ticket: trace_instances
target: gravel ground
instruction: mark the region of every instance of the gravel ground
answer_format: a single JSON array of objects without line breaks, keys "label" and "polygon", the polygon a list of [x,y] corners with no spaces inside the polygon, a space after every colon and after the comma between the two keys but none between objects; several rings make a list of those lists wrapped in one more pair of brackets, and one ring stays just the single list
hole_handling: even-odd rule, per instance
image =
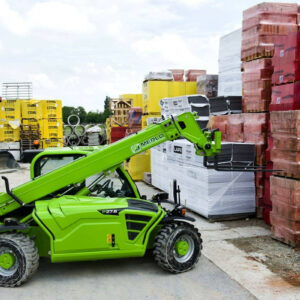
[{"label": "gravel ground", "polygon": [[273,272],[277,274],[284,279],[289,283],[295,286],[300,286],[300,251],[297,251],[287,245],[272,239],[270,236],[264,236],[260,237],[243,238],[227,240],[228,241],[235,245],[235,246],[249,254],[247,258],[250,260],[255,260],[264,264]]}]

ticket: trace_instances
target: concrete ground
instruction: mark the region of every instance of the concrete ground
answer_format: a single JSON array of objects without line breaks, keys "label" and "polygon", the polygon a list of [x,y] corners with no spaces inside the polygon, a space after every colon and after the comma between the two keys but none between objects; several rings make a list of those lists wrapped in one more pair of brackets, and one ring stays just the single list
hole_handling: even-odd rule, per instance
[{"label": "concrete ground", "polygon": [[[175,275],[164,272],[155,263],[150,254],[143,258],[107,261],[51,264],[48,259],[41,259],[40,267],[37,273],[29,282],[18,288],[14,289],[0,288],[0,299],[45,299],[114,299],[118,298],[127,299],[282,299],[300,299],[300,285],[298,279],[300,254],[289,247],[271,239],[269,228],[261,221],[256,219],[210,223],[198,215],[191,213],[196,219],[195,225],[199,228],[204,242],[202,255],[199,262],[193,270],[183,274]],[[17,172],[5,174],[10,180],[12,187],[20,184],[29,180],[29,170],[28,165],[22,165],[22,169]],[[155,188],[140,182],[137,184],[141,192],[149,197],[158,192]],[[0,180],[0,191],[4,191],[4,185]]]},{"label": "concrete ground", "polygon": [[[270,227],[261,220],[255,219],[249,219],[234,221],[227,221],[211,223],[197,214],[189,212],[196,220],[195,224],[201,233],[203,241],[203,255],[228,275],[232,279],[236,280],[241,286],[249,291],[252,295],[258,299],[292,299],[296,300],[300,299],[300,252],[280,242],[271,239]],[[142,194],[146,194],[148,198],[160,191],[144,183],[140,182],[137,184]]]}]

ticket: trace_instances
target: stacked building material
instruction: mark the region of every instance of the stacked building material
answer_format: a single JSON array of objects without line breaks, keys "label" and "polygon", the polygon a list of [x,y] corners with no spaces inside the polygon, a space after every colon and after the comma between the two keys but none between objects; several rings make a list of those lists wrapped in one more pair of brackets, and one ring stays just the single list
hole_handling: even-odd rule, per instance
[{"label": "stacked building material", "polygon": [[[124,162],[124,166],[131,176],[133,180],[139,181],[144,179],[144,172],[150,172],[150,152],[149,150],[145,152],[138,154],[131,158],[128,162]],[[128,116],[128,126],[126,130],[125,136],[128,136],[142,130],[142,121],[143,111],[141,107],[133,107],[129,109]]]},{"label": "stacked building material", "polygon": [[241,52],[241,29],[238,29],[220,38],[219,53],[219,58],[218,63],[219,67],[218,82],[218,96],[242,96],[242,91],[241,68],[241,58],[240,60]]},{"label": "stacked building material", "polygon": [[99,137],[95,137],[95,139],[90,136],[92,134],[91,131],[89,135],[88,136],[86,130],[92,127],[94,127],[90,124],[85,126],[81,124],[80,123],[80,117],[76,114],[68,116],[67,122],[68,123],[64,125],[64,142],[65,146],[74,146],[95,145],[100,145],[99,141]]},{"label": "stacked building material", "polygon": [[205,74],[201,76],[198,76],[197,79],[197,94],[205,95],[207,98],[216,97],[218,92],[218,75],[209,74]]},{"label": "stacked building material", "polygon": [[271,113],[271,132],[273,140],[273,147],[271,151],[271,159],[276,170],[283,170],[281,171],[276,171],[275,174],[300,179],[300,159],[299,161],[300,153],[300,110],[294,111],[277,111]]},{"label": "stacked building material", "polygon": [[215,97],[209,98],[210,110],[210,115],[214,115],[237,114],[242,112],[242,97],[240,96],[217,96],[219,97]]},{"label": "stacked building material", "polygon": [[243,12],[242,41],[241,57],[243,61],[250,61],[259,58],[268,57],[272,57],[274,53],[274,49],[275,39],[278,35],[282,36],[287,34],[290,32],[297,32],[298,28],[297,27],[298,5],[295,3],[268,3],[264,2],[248,9]]},{"label": "stacked building material", "polygon": [[[261,3],[248,9],[243,12],[242,43],[241,56],[243,73],[242,76],[243,100],[243,112],[251,113],[268,113],[260,117],[263,124],[263,130],[260,130],[261,136],[258,140],[253,140],[256,144],[257,155],[256,164],[272,167],[271,162],[267,159],[268,143],[268,139],[271,143],[269,130],[268,132],[269,107],[272,97],[272,80],[274,80],[272,58],[274,54],[279,55],[281,47],[278,42],[285,38],[290,33],[296,33],[298,29],[297,21],[298,7],[296,3],[292,4],[282,3]],[[264,216],[267,223],[269,219],[268,215],[271,209],[270,200],[270,180],[269,182],[270,173],[256,173],[255,184],[256,182],[257,215],[260,217]],[[244,127],[245,134],[250,129],[245,126]],[[259,124],[258,120],[254,121]]]},{"label": "stacked building material", "polygon": [[104,145],[106,142],[106,133],[105,128],[103,124],[93,125],[90,124],[85,126],[86,133],[85,134],[85,144],[92,146]]},{"label": "stacked building material", "polygon": [[168,70],[172,72],[174,81],[184,81],[184,69],[169,69],[171,70]]},{"label": "stacked building material", "polygon": [[21,123],[24,131],[23,132],[24,134],[26,130],[28,134],[31,129],[31,136],[27,137],[26,141],[29,145],[36,140],[38,135],[40,134],[40,140],[41,148],[56,147],[63,146],[63,133],[62,110],[62,102],[59,100],[33,100],[27,100],[21,101],[21,114],[22,118]]},{"label": "stacked building material", "polygon": [[158,116],[161,114],[160,103],[160,99],[168,97],[177,97],[187,95],[191,95],[196,94],[196,80],[191,82],[169,81],[157,81],[153,80],[151,81],[144,81],[143,86],[143,111],[144,115],[149,116]]},{"label": "stacked building material", "polygon": [[149,173],[151,169],[150,161],[150,150],[148,150],[144,152],[136,155],[130,158],[129,162],[124,162],[124,167],[129,173],[133,180],[137,181],[141,181],[144,180],[144,175],[145,173]]},{"label": "stacked building material", "polygon": [[149,72],[145,77],[145,81],[151,80],[164,81],[173,81],[173,75],[171,71],[161,71],[159,72]]},{"label": "stacked building material", "polygon": [[133,107],[138,107],[143,108],[143,95],[141,94],[122,94],[121,96],[120,94],[120,99],[121,99],[127,103],[130,103],[130,106]]},{"label": "stacked building material", "polygon": [[[210,118],[210,125],[212,129],[218,128],[222,133],[222,140],[230,142],[251,143],[255,144],[256,154],[255,164],[259,166],[265,166],[267,161],[266,155],[268,132],[267,134],[268,126],[268,113],[243,113],[239,114],[212,116]],[[264,182],[265,178],[263,173],[255,173],[256,200],[257,212],[257,217],[263,217],[264,205]]]},{"label": "stacked building material", "polygon": [[274,56],[272,60],[274,68],[274,71],[272,79],[273,88],[272,89],[272,101],[270,107],[270,111],[279,111],[300,109],[300,83],[296,81],[300,80],[300,32],[295,33],[291,33],[286,36],[277,38]]},{"label": "stacked building material", "polygon": [[269,200],[272,207],[272,213],[271,218],[272,230],[274,237],[287,243],[293,246],[300,247],[300,232],[295,226],[295,222],[300,222],[300,218],[295,217],[296,212],[300,209],[299,203],[294,202],[290,197],[285,199],[287,193],[296,193],[297,188],[300,177],[300,110],[292,111],[277,111],[271,112],[271,137],[272,145],[270,145],[271,161],[275,170],[270,179],[270,183]]},{"label": "stacked building material", "polygon": [[194,69],[190,69],[185,72],[186,81],[197,81],[197,77],[201,76],[206,75],[206,70],[200,70]]},{"label": "stacked building material", "polygon": [[139,131],[142,129],[142,108],[140,107],[133,107],[129,109],[128,116],[128,127],[126,131],[126,136],[130,135]]},{"label": "stacked building material", "polygon": [[[221,219],[229,219],[239,217],[243,217],[255,214],[255,197],[254,174],[250,172],[221,172],[209,169],[203,166],[203,157],[195,155],[194,145],[185,140],[177,140],[173,142],[168,142],[151,149],[151,162],[152,184],[162,190],[168,192],[171,199],[173,199],[173,179],[180,186],[182,203],[192,210],[212,220]],[[238,154],[243,150],[239,147],[247,148],[242,152],[248,154],[242,159],[253,164],[254,158],[253,144],[223,143],[221,156],[226,156],[229,164],[233,164],[234,148]],[[235,163],[242,164],[241,160]],[[201,189],[201,194],[199,194],[199,186]]]},{"label": "stacked building material", "polygon": [[294,247],[299,248],[300,244],[300,181],[288,178],[273,176],[271,176],[271,198],[273,207],[270,216],[271,221],[272,225],[272,234],[274,238],[286,243]]},{"label": "stacked building material", "polygon": [[264,58],[251,61],[243,62],[242,84],[243,90],[243,112],[264,112],[268,111],[269,105],[271,101],[271,89],[273,68],[272,65],[272,58]]},{"label": "stacked building material", "polygon": [[110,143],[113,143],[125,137],[126,132],[127,128],[128,127],[122,126],[118,126],[120,127],[111,127],[110,137],[111,139],[110,138]]},{"label": "stacked building material", "polygon": [[206,128],[209,118],[210,113],[209,104],[209,100],[203,95],[190,95],[188,96],[184,96],[168,98],[164,98],[160,100],[161,114],[166,117],[170,117],[176,115],[186,112],[196,112],[198,116],[197,122],[202,130],[203,129]]},{"label": "stacked building material", "polygon": [[[298,32],[292,32],[282,36],[275,37],[275,48],[272,60],[274,71],[272,78],[272,100],[269,107],[271,114],[271,130],[268,137],[267,162],[267,166],[283,170],[276,175],[296,176],[292,174],[288,175],[288,173],[297,171],[297,166],[294,170],[290,165],[297,165],[296,161],[297,151],[295,147],[297,143],[297,134],[292,130],[296,130],[297,122],[297,117],[295,112],[288,112],[288,110],[300,109],[300,83],[296,81],[300,79],[299,74],[300,42],[300,36]],[[273,205],[272,197],[274,185],[270,185],[270,174],[266,174],[264,204],[265,202],[265,220],[270,223],[269,215]],[[287,151],[289,149],[292,151]]]},{"label": "stacked building material", "polygon": [[128,125],[128,112],[132,105],[132,100],[130,99],[125,99],[114,98],[110,99],[110,109],[113,113],[113,114],[110,118],[110,125],[111,127],[118,126],[123,127]]},{"label": "stacked building material", "polygon": [[20,133],[21,113],[21,105],[20,101],[16,100],[2,100],[0,103],[0,142],[15,142],[20,140]]},{"label": "stacked building material", "polygon": [[35,149],[38,147],[44,148],[49,147],[63,146],[62,106],[61,100],[32,100],[3,100],[0,104],[0,142],[12,142],[21,141],[21,151],[28,149]]}]

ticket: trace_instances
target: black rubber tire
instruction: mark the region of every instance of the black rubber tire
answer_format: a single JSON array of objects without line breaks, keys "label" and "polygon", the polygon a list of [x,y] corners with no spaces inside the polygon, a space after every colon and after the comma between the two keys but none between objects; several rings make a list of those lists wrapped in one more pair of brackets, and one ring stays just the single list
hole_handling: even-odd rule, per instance
[{"label": "black rubber tire", "polygon": [[[182,222],[168,224],[163,227],[158,233],[155,239],[153,254],[154,254],[154,258],[158,265],[163,269],[172,273],[180,273],[185,272],[191,269],[195,266],[198,261],[201,254],[202,245],[202,241],[201,236],[197,229],[192,225],[188,223]],[[189,260],[183,263],[179,262],[175,259],[173,250],[176,242],[183,234],[188,235],[193,239],[194,243],[194,250],[192,255]]]},{"label": "black rubber tire", "polygon": [[19,286],[25,282],[31,277],[32,277],[37,270],[39,265],[39,256],[38,251],[33,241],[27,236],[23,234],[19,233],[5,233],[0,235],[0,251],[2,247],[10,248],[14,254],[18,262],[18,266],[14,273],[7,276],[0,273],[0,287],[14,287]]}]

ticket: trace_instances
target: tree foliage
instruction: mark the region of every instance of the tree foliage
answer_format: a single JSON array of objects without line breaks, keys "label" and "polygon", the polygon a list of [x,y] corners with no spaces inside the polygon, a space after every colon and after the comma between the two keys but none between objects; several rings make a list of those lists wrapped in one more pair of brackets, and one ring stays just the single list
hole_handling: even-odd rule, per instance
[{"label": "tree foliage", "polygon": [[110,110],[109,105],[110,97],[106,96],[104,103],[104,108],[103,112],[99,111],[100,110],[92,111],[88,111],[88,112],[81,106],[76,107],[68,106],[63,106],[63,122],[67,124],[67,120],[70,115],[75,115],[79,116],[81,124],[88,124],[105,123],[106,118],[108,118],[112,113]]}]

